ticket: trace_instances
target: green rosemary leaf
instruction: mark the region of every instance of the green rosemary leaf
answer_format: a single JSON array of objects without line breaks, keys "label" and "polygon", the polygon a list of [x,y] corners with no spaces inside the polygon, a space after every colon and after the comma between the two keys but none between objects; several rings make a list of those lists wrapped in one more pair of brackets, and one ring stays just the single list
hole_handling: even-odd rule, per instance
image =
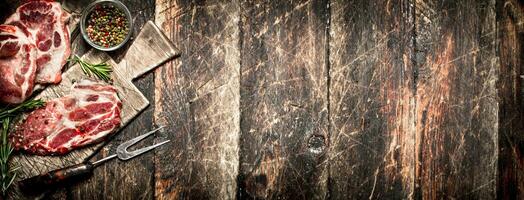
[{"label": "green rosemary leaf", "polygon": [[0,112],[0,120],[3,121],[8,117],[12,118],[23,112],[25,112],[43,106],[45,102],[39,99],[32,99],[27,101],[26,101],[19,105],[14,107],[1,109]]},{"label": "green rosemary leaf", "polygon": [[9,166],[9,160],[11,155],[13,151],[12,147],[8,141],[8,133],[10,125],[12,119],[25,112],[35,109],[44,105],[45,103],[44,101],[37,99],[33,99],[25,101],[21,104],[14,107],[9,107],[0,109],[0,120],[2,124],[1,140],[0,153],[0,182],[2,194],[5,196],[7,191],[12,184],[15,179],[17,175],[17,171],[20,167],[13,167]]},{"label": "green rosemary leaf", "polygon": [[107,82],[111,81],[111,77],[110,72],[112,72],[111,66],[109,64],[105,63],[92,64],[85,61],[80,58],[79,56],[75,55],[71,61],[79,64],[83,72],[89,77],[94,76],[102,80]]}]

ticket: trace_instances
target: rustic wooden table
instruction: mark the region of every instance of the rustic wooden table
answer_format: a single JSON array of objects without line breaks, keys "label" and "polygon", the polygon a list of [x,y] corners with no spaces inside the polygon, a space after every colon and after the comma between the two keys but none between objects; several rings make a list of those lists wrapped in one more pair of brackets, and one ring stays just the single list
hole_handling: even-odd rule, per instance
[{"label": "rustic wooden table", "polygon": [[[520,199],[524,198],[524,85],[521,77],[524,73],[524,2],[517,0],[371,0],[222,1],[146,0],[123,0],[136,18],[136,33],[147,20],[152,20],[163,29],[182,52],[180,57],[138,80],[137,85],[153,104],[100,151],[93,159],[104,157],[114,150],[118,144],[156,126],[167,125],[166,129],[156,136],[158,141],[170,138],[172,142],[156,151],[127,162],[112,161],[95,170],[95,176],[86,181],[51,193],[48,197],[59,199],[280,199],[450,199]],[[122,52],[112,53],[117,58]]]}]

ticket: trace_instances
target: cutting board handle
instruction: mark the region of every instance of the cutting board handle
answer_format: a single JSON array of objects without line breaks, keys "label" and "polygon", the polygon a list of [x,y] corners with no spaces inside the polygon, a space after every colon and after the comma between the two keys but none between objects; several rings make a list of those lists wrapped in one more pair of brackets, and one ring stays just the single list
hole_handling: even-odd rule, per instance
[{"label": "cutting board handle", "polygon": [[[167,61],[173,57],[173,55],[179,55],[180,52],[170,40],[152,21],[148,21],[134,40],[123,59],[115,68],[123,74],[126,79],[132,80],[144,74]],[[158,58],[162,58],[164,60],[159,60]],[[133,63],[132,65],[128,63]]]}]

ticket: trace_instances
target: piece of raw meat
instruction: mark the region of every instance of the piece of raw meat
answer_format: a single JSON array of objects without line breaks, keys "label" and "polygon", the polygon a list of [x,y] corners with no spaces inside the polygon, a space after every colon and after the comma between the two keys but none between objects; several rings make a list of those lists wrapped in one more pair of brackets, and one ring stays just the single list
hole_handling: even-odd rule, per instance
[{"label": "piece of raw meat", "polygon": [[39,155],[49,155],[64,154],[76,148],[99,142],[120,126],[121,120],[120,115],[122,104],[117,94],[117,90],[113,86],[88,80],[83,80],[73,84],[70,95],[48,101],[45,106],[32,112],[20,123],[16,125],[10,139],[15,149]]},{"label": "piece of raw meat", "polygon": [[70,14],[62,10],[60,3],[51,1],[30,1],[17,8],[16,12],[7,19],[5,24],[13,25],[18,27],[26,33],[33,42],[37,48],[37,53],[36,62],[38,67],[37,70],[36,83],[42,84],[57,83],[61,82],[61,71],[70,55],[70,40],[69,31],[67,25]]},{"label": "piece of raw meat", "polygon": [[36,65],[36,48],[20,28],[9,25],[0,25],[0,102],[15,104],[23,102],[28,97],[32,94],[37,66]]}]

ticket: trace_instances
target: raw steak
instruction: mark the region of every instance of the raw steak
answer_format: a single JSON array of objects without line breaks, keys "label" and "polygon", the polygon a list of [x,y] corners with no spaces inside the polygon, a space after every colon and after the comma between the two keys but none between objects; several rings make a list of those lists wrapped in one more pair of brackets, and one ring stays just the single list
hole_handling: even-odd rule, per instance
[{"label": "raw steak", "polygon": [[16,12],[7,19],[5,24],[15,25],[24,31],[31,39],[37,48],[37,55],[36,62],[38,67],[37,70],[36,83],[44,84],[51,83],[59,83],[61,80],[61,71],[67,60],[70,55],[70,40],[69,31],[67,26],[69,14],[61,9],[61,3],[49,1],[30,1],[17,8]]},{"label": "raw steak", "polygon": [[72,85],[71,94],[60,98],[48,101],[45,106],[30,113],[24,121],[17,125],[10,139],[15,149],[20,150],[39,155],[47,155],[64,154],[76,148],[95,143],[100,141],[120,126],[121,119],[120,115],[122,104],[118,97],[116,89],[113,86],[87,80],[83,80]]},{"label": "raw steak", "polygon": [[36,54],[36,48],[26,36],[18,27],[7,25],[0,25],[0,101],[6,103],[10,103],[14,104],[23,102],[33,91],[35,76],[37,67],[35,62]]}]

